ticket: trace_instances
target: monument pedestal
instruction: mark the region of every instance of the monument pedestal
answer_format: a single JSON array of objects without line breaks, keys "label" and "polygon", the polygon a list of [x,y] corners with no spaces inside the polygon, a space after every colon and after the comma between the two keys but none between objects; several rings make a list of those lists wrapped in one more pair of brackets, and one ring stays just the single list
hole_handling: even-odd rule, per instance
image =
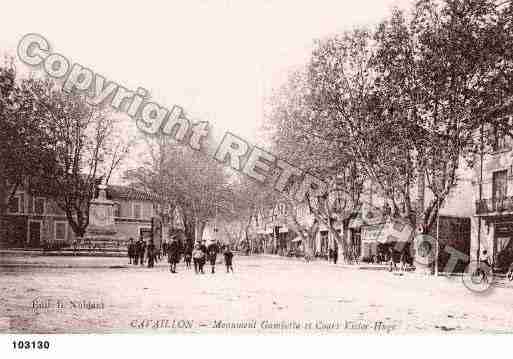
[{"label": "monument pedestal", "polygon": [[91,201],[89,222],[84,239],[80,247],[85,247],[85,249],[103,251],[126,251],[126,244],[124,240],[116,235],[117,233],[114,220],[114,202],[107,199],[106,194],[106,185],[99,185],[99,194],[97,198]]}]

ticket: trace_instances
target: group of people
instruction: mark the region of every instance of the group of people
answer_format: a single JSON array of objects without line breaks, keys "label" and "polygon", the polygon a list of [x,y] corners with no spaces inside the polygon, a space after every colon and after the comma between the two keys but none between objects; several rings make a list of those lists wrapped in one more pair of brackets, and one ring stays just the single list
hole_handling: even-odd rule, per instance
[{"label": "group of people", "polygon": [[400,265],[400,270],[405,271],[410,267],[412,260],[410,253],[409,247],[403,248],[400,252],[395,250],[391,247],[388,250],[388,256],[383,258],[388,259],[389,265],[389,271],[393,271],[398,269],[397,264],[399,261]]},{"label": "group of people", "polygon": [[129,264],[138,265],[144,265],[146,256],[148,267],[153,267],[155,262],[158,255],[156,248],[152,239],[147,244],[141,236],[137,241],[134,242],[133,238],[129,238],[128,250]]},{"label": "group of people", "polygon": [[[211,273],[214,274],[218,255],[220,251],[220,247],[216,242],[212,242],[207,246],[205,241],[203,241],[195,244],[193,248],[188,248],[185,252],[184,258],[186,265],[186,269],[191,269],[191,260],[196,274],[204,274],[204,267],[207,261],[208,261],[211,267]],[[233,252],[231,251],[229,246],[225,246],[223,253],[227,274],[231,271],[233,274],[233,265],[232,261],[233,257]]]},{"label": "group of people", "polygon": [[[196,274],[204,274],[204,267],[208,260],[211,267],[211,273],[214,274],[218,255],[221,249],[218,243],[214,242],[210,242],[207,247],[206,241],[198,242],[194,245],[188,241],[183,247],[182,242],[173,237],[169,243],[163,243],[162,250],[168,257],[169,268],[171,273],[177,273],[176,268],[183,255],[184,261],[187,269],[192,269],[191,263],[193,263]],[[130,264],[139,265],[144,265],[146,256],[148,267],[153,267],[160,257],[160,250],[157,249],[152,239],[149,240],[147,245],[141,236],[138,241],[134,242],[133,238],[130,238],[128,246],[128,255]],[[228,245],[223,246],[223,255],[227,273],[233,272],[233,253]]]}]

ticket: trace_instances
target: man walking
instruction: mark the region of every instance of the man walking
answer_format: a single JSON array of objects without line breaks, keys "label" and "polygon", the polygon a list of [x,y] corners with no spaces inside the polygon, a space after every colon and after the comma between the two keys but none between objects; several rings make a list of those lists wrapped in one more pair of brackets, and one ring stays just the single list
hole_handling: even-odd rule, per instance
[{"label": "man walking", "polygon": [[184,256],[184,260],[186,265],[186,269],[190,269],[191,267],[192,255],[193,249],[192,242],[187,241],[187,243],[185,247]]},{"label": "man walking", "polygon": [[134,252],[135,246],[134,248],[133,238],[130,238],[129,241],[127,248],[128,255],[129,259],[129,264],[135,263],[135,257]]},{"label": "man walking", "polygon": [[229,245],[227,245],[224,252],[224,257],[226,268],[227,273],[229,273],[231,269],[232,274],[233,272],[232,260],[233,258],[233,253],[230,249]]},{"label": "man walking", "polygon": [[137,255],[139,259],[139,263],[140,265],[144,265],[144,259],[146,248],[146,244],[141,236],[139,239],[139,241],[137,243]]},{"label": "man walking", "polygon": [[139,241],[135,241],[133,244],[133,259],[134,257],[133,263],[134,265],[138,265],[139,263]]},{"label": "man walking", "polygon": [[150,240],[147,247],[148,266],[148,268],[152,268],[154,267],[155,255],[156,249],[152,238]]},{"label": "man walking", "polygon": [[180,244],[176,238],[174,236],[168,246],[168,261],[170,265],[170,272],[172,273],[176,273],[176,266],[179,261],[180,257]]},{"label": "man walking", "polygon": [[208,256],[211,266],[211,273],[214,274],[215,272],[215,267],[217,255],[219,251],[219,247],[216,242],[212,241],[209,245],[207,249]]}]

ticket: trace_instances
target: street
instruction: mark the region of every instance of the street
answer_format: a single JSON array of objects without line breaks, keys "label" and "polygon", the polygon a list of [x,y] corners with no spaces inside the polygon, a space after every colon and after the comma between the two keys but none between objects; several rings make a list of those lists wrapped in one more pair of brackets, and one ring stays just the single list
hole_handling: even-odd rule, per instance
[{"label": "street", "polygon": [[216,274],[211,274],[208,264],[204,275],[196,275],[193,270],[186,270],[182,262],[178,267],[178,274],[171,274],[164,260],[154,268],[130,266],[126,258],[19,257],[0,257],[0,333],[198,333],[239,334],[270,333],[360,334],[513,332],[513,289],[511,285],[493,289],[488,295],[480,296],[465,288],[459,279],[438,278],[411,273],[403,274],[369,270],[357,270],[329,264],[323,261],[308,263],[283,258],[265,257],[234,257],[235,274],[227,274],[222,263],[218,264]]}]

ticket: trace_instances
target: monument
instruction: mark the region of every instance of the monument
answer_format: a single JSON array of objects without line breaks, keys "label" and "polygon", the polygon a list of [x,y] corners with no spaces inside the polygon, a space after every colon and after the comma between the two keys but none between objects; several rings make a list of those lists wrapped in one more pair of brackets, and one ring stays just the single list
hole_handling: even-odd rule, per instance
[{"label": "monument", "polygon": [[98,187],[99,192],[98,197],[91,201],[90,208],[89,225],[87,229],[87,234],[92,235],[115,235],[116,233],[114,218],[114,202],[106,198],[106,190],[107,186],[101,183]]},{"label": "monument", "polygon": [[126,251],[126,242],[119,236],[117,236],[117,232],[114,220],[114,207],[115,203],[107,198],[106,190],[107,186],[103,183],[98,186],[98,197],[92,200],[90,205],[89,222],[82,246],[92,251],[109,252],[122,252]]}]

